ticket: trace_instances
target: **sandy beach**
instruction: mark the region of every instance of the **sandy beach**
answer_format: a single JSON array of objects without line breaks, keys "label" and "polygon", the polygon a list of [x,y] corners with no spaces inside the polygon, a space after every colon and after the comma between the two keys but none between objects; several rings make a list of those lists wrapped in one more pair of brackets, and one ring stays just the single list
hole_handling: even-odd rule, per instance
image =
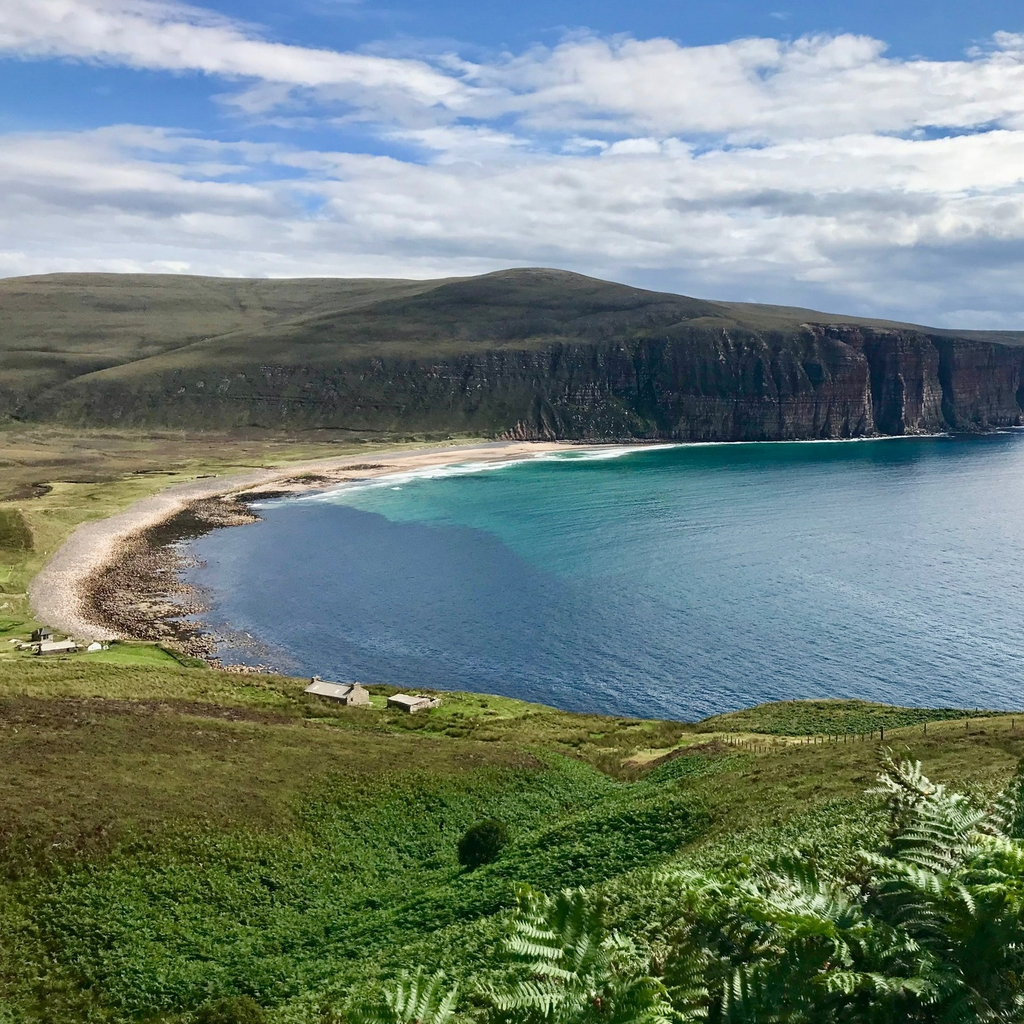
[{"label": "sandy beach", "polygon": [[577,447],[567,442],[517,442],[512,441],[389,452],[368,452],[219,477],[199,478],[179,484],[137,502],[119,514],[79,525],[30,583],[29,603],[35,618],[54,629],[80,640],[133,639],[129,633],[101,621],[90,598],[90,586],[144,533],[167,522],[196,503],[222,497],[244,501],[247,495],[272,491],[277,493],[322,490],[343,482],[470,461],[512,461],[551,451],[568,450]]}]

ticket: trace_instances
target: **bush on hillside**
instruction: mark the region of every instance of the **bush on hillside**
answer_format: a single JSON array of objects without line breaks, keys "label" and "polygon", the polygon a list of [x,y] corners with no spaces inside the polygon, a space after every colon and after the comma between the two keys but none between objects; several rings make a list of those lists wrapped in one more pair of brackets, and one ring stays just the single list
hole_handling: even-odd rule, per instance
[{"label": "bush on hillside", "polygon": [[196,1024],[265,1024],[266,1017],[259,1005],[250,996],[239,996],[222,998],[202,1006],[196,1015]]},{"label": "bush on hillside", "polygon": [[17,551],[30,551],[33,546],[33,538],[29,527],[20,511],[14,508],[0,508],[0,549],[5,549]]},{"label": "bush on hillside", "polygon": [[472,870],[496,859],[508,841],[508,835],[506,827],[503,823],[494,819],[486,819],[471,826],[458,843],[458,858],[460,864]]}]

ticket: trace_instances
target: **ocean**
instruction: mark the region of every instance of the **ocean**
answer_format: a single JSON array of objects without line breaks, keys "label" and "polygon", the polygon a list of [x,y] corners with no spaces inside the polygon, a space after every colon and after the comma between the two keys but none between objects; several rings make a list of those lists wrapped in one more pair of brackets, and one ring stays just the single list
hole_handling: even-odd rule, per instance
[{"label": "ocean", "polygon": [[212,532],[189,545],[201,563],[188,577],[208,594],[210,629],[256,638],[260,645],[224,643],[220,653],[225,662],[270,662],[284,671],[333,679],[502,694],[572,710],[690,720],[768,700],[846,696],[906,705],[1024,709],[1024,433],[965,438],[906,438],[834,443],[780,443],[655,446],[547,454],[512,464],[465,464],[388,477],[323,493],[265,502],[259,523]]}]

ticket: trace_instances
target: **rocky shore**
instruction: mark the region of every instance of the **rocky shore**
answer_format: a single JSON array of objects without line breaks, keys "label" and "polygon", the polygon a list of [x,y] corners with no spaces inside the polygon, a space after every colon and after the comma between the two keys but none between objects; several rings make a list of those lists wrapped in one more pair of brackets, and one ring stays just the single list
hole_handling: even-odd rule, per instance
[{"label": "rocky shore", "polygon": [[259,498],[328,488],[341,483],[467,461],[509,461],[573,447],[569,442],[501,442],[375,453],[372,462],[363,455],[329,459],[223,477],[200,477],[141,500],[115,516],[82,524],[73,532],[32,581],[29,588],[30,606],[38,621],[80,640],[140,639],[167,642],[194,656],[211,659],[218,640],[189,618],[203,614],[203,596],[182,582],[180,571],[186,566],[183,542],[214,529],[256,521],[248,505]]},{"label": "rocky shore", "polygon": [[117,558],[98,572],[85,588],[83,602],[89,616],[122,636],[163,643],[191,656],[214,662],[219,637],[213,636],[199,617],[208,609],[203,593],[183,579],[182,572],[190,566],[190,557],[184,549],[187,542],[218,528],[242,525],[258,521],[247,502],[231,496],[195,500],[167,521],[128,537],[121,545]]}]

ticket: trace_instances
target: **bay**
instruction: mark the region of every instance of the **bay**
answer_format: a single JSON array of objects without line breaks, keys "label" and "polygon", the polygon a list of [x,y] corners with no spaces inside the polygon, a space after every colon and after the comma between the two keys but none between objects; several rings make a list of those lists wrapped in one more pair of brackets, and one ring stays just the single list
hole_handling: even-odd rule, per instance
[{"label": "bay", "polygon": [[982,437],[901,439],[840,443],[783,443],[664,446],[548,455],[499,468],[472,464],[386,478],[367,485],[266,503],[257,524],[213,532],[190,545],[201,564],[189,574],[212,602],[206,620],[214,631],[250,634],[266,646],[259,658],[229,643],[220,652],[225,662],[272,661],[283,670],[335,679],[503,694],[574,710],[690,720],[772,699],[854,697],[906,705],[1009,709],[1024,707],[1024,435],[1013,432]]}]

